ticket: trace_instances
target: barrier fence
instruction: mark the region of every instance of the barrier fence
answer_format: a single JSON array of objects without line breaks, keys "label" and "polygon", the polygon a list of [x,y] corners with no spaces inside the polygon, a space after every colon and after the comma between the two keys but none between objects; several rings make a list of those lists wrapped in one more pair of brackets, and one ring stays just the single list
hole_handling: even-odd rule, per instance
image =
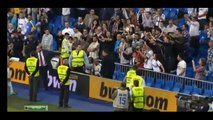
[{"label": "barrier fence", "polygon": [[[149,70],[147,70],[139,68],[139,69],[141,72],[141,77],[142,75],[145,79],[150,78],[152,78],[156,80],[156,82],[160,80],[167,82],[174,82],[174,84],[177,83],[179,83],[185,86],[196,86],[202,89],[213,90],[213,82],[206,81],[202,80],[199,80],[191,78],[185,77],[181,77],[176,75],[165,73],[161,73]],[[115,63],[116,67],[115,66],[115,71],[120,71],[126,74],[127,72],[132,66],[128,65],[122,65],[118,63]]]}]

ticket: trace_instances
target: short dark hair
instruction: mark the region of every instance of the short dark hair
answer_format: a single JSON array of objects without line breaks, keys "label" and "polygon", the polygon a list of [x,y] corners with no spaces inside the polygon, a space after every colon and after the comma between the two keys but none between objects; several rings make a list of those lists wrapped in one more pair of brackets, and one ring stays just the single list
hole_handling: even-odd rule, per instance
[{"label": "short dark hair", "polygon": [[37,55],[36,51],[31,51],[30,54],[31,57],[37,57]]},{"label": "short dark hair", "polygon": [[184,23],[184,25],[188,31],[189,26],[187,25],[189,24]]},{"label": "short dark hair", "polygon": [[126,83],[125,82],[121,82],[121,87],[126,88]]},{"label": "short dark hair", "polygon": [[182,53],[180,53],[178,54],[181,59],[184,59],[184,54]]},{"label": "short dark hair", "polygon": [[181,28],[177,28],[176,30],[181,33],[182,31],[182,29]]},{"label": "short dark hair", "polygon": [[138,87],[139,85],[139,80],[135,79],[134,82],[134,86]]}]

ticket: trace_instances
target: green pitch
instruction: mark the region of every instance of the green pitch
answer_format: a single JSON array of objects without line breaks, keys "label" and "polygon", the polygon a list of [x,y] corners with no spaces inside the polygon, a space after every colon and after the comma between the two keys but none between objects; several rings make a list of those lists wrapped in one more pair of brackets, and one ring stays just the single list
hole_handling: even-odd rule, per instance
[{"label": "green pitch", "polygon": [[[59,108],[58,106],[46,103],[40,102],[31,102],[28,100],[20,98],[18,98],[15,96],[8,96],[7,103],[8,112],[28,112],[31,110],[24,110],[24,106],[29,105],[43,105],[48,106],[48,111],[61,112],[73,112],[82,111],[82,110],[71,108]],[[38,110],[36,111],[42,112],[40,109],[40,111]]]}]

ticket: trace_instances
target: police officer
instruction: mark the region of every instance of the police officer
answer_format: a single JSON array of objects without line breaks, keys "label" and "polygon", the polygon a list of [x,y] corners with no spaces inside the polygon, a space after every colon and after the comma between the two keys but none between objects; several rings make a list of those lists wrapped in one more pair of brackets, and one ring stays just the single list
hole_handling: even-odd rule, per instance
[{"label": "police officer", "polygon": [[128,90],[130,90],[131,84],[131,82],[132,78],[136,76],[136,72],[137,66],[133,66],[133,68],[132,68],[128,71],[126,76],[124,80],[126,82],[126,86]]},{"label": "police officer", "polygon": [[143,111],[144,105],[144,87],[143,87],[139,85],[139,81],[137,79],[136,81],[135,79],[134,84],[130,91],[131,98],[133,109],[133,111]]},{"label": "police officer", "polygon": [[62,65],[58,66],[57,71],[57,79],[59,80],[60,84],[60,88],[59,103],[59,107],[63,107],[67,108],[71,107],[68,105],[69,97],[69,90],[70,82],[69,78],[70,74],[70,67],[69,69],[67,61],[64,61]]},{"label": "police officer", "polygon": [[81,44],[78,44],[76,48],[76,50],[73,50],[69,58],[69,63],[70,69],[71,67],[73,71],[79,72],[83,73],[84,72],[83,69],[84,65],[87,64],[88,64],[88,59],[87,55],[83,49],[82,51]]},{"label": "police officer", "polygon": [[128,111],[130,102],[130,97],[129,92],[126,87],[126,83],[124,82],[122,82],[121,85],[121,87],[116,89],[115,91],[112,95],[113,103],[114,110],[115,112],[120,111]]},{"label": "police officer", "polygon": [[61,51],[60,49],[61,56],[60,56],[62,60],[61,61],[62,63],[64,59],[65,60],[69,58],[71,51],[70,45],[68,40],[70,35],[68,34],[70,33],[65,33],[65,37],[62,42]]},{"label": "police officer", "polygon": [[39,64],[39,60],[38,60],[36,51],[32,51],[30,54],[30,56],[31,57],[27,58],[25,65],[25,70],[26,72],[29,76],[29,81],[30,91],[29,89],[30,95],[30,101],[32,101],[36,102],[37,100],[37,94],[40,82],[39,72],[38,70]]}]

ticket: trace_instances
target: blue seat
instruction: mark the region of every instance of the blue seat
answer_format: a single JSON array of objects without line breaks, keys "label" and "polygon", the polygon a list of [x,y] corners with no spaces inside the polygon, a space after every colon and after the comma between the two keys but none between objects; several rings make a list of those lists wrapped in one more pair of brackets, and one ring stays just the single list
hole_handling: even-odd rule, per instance
[{"label": "blue seat", "polygon": [[174,87],[173,87],[172,91],[179,92],[180,92],[183,86],[183,85],[179,83],[175,83]]},{"label": "blue seat", "polygon": [[169,90],[169,91],[173,88],[174,84],[174,82],[170,81],[166,82],[165,83],[165,87],[164,88],[165,90]]},{"label": "blue seat", "polygon": [[56,51],[57,49],[57,43],[55,39],[53,37],[53,50]]},{"label": "blue seat", "polygon": [[208,76],[208,81],[212,81],[213,83],[213,73],[209,73]]},{"label": "blue seat", "polygon": [[193,77],[193,72],[194,74],[193,69],[192,67],[187,67],[186,72],[186,77],[191,77],[189,78]]},{"label": "blue seat", "polygon": [[192,93],[193,89],[193,87],[191,86],[185,86],[183,92],[183,93],[190,94]]},{"label": "blue seat", "polygon": [[117,71],[114,71],[113,76],[113,80],[117,80]]},{"label": "blue seat", "polygon": [[117,71],[117,80],[122,81],[123,81],[124,77],[125,77],[125,73],[120,71]]},{"label": "blue seat", "polygon": [[157,79],[155,84],[154,87],[156,88],[160,88],[161,90],[164,86],[164,81],[160,79]]},{"label": "blue seat", "polygon": [[204,90],[204,91],[203,95],[206,96],[211,97],[209,96],[213,96],[213,90]]},{"label": "blue seat", "polygon": [[150,86],[149,87],[153,86],[154,82],[154,78],[150,77],[146,77],[145,79],[146,83],[146,86]]},{"label": "blue seat", "polygon": [[197,87],[198,86],[194,86],[193,89],[192,94],[197,94],[201,95],[202,93],[202,89]]}]

